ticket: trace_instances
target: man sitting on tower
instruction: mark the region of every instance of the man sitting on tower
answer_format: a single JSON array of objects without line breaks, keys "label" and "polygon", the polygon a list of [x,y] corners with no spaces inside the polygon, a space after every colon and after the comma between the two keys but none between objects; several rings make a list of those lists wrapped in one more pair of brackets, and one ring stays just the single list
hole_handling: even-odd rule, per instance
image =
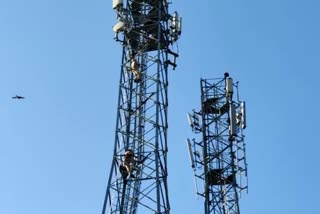
[{"label": "man sitting on tower", "polygon": [[134,155],[134,154],[133,150],[129,149],[124,153],[123,160],[123,161],[120,167],[120,171],[124,179],[128,176],[133,178],[136,177],[132,174],[133,168],[136,162]]}]

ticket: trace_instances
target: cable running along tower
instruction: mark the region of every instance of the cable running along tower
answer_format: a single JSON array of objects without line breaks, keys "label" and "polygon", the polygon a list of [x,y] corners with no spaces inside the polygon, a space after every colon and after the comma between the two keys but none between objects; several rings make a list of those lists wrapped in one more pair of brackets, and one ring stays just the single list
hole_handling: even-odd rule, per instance
[{"label": "cable running along tower", "polygon": [[201,135],[201,139],[187,139],[187,144],[190,157],[191,165],[193,169],[195,178],[196,193],[204,198],[204,214],[240,214],[239,203],[239,198],[242,191],[247,191],[247,169],[245,145],[243,132],[246,127],[246,115],[245,102],[239,100],[238,85],[238,81],[235,84],[227,72],[223,78],[217,79],[200,79],[201,89],[201,110],[192,112],[187,114],[189,123],[194,133]]},{"label": "cable running along tower", "polygon": [[168,106],[168,72],[169,68],[175,69],[178,53],[173,46],[181,34],[181,19],[177,12],[169,14],[169,2],[165,0],[113,0],[113,8],[116,12],[118,21],[114,26],[115,40],[123,46],[122,53],[116,127],[115,133],[114,152],[103,207],[102,214],[111,213],[127,214],[144,213],[153,213],[162,214],[170,212],[167,179],[167,136],[168,122],[167,118]]}]

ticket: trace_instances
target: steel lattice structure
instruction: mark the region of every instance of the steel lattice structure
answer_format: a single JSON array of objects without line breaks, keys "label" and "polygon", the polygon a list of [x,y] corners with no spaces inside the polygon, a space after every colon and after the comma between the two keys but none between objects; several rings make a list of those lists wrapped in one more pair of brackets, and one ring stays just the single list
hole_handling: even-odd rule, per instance
[{"label": "steel lattice structure", "polygon": [[238,88],[238,83],[234,84],[232,78],[226,73],[224,78],[216,79],[201,79],[201,110],[197,113],[194,109],[192,114],[188,114],[188,119],[194,133],[201,134],[201,139],[187,139],[187,143],[192,167],[194,171],[197,194],[204,197],[204,206],[205,214],[213,213],[214,214],[240,214],[239,203],[239,197],[242,191],[247,190],[247,169],[245,145],[243,131],[246,127],[246,119],[245,102],[239,101]]},{"label": "steel lattice structure", "polygon": [[[121,43],[123,47],[121,66],[118,103],[114,150],[102,213],[118,213],[122,214],[147,213],[169,213],[170,209],[168,193],[167,176],[167,137],[168,121],[167,117],[168,109],[168,71],[170,67],[176,68],[175,60],[178,54],[172,50],[172,46],[181,33],[181,19],[176,12],[171,16],[168,11],[168,2],[164,0],[113,0],[113,8],[117,14],[118,23],[114,26],[115,40]],[[133,158],[131,164],[131,173],[124,165],[124,154],[129,150],[133,151]]]}]

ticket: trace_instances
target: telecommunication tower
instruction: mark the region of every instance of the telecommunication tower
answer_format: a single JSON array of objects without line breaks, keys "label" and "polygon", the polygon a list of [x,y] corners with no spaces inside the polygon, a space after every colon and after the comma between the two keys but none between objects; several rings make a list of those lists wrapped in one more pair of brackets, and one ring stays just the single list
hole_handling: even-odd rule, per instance
[{"label": "telecommunication tower", "polygon": [[177,12],[169,14],[169,2],[165,0],[113,0],[113,8],[116,12],[118,21],[114,26],[115,40],[123,46],[122,53],[119,87],[118,105],[114,147],[111,169],[108,180],[102,213],[117,213],[121,214],[150,213],[164,214],[170,212],[167,178],[167,153],[168,149],[167,138],[168,121],[167,117],[168,109],[168,72],[169,68],[175,69],[178,53],[173,46],[181,34],[181,18]]},{"label": "telecommunication tower", "polygon": [[246,128],[246,106],[244,101],[240,101],[238,90],[238,82],[234,83],[228,73],[225,73],[224,78],[214,79],[200,79],[201,89],[201,110],[192,112],[187,114],[189,123],[194,133],[202,135],[200,139],[187,139],[187,145],[189,153],[191,165],[195,176],[195,184],[197,195],[204,197],[204,213],[207,214],[211,213],[216,214],[240,214],[239,203],[239,199],[241,192],[248,190],[246,154],[243,130]]}]

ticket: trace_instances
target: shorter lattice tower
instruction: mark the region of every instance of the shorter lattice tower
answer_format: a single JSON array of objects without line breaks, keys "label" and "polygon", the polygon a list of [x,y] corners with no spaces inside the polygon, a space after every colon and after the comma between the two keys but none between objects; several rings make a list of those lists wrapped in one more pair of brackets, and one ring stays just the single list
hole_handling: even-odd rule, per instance
[{"label": "shorter lattice tower", "polygon": [[204,198],[204,214],[212,213],[217,214],[240,214],[239,203],[239,199],[241,192],[248,190],[246,154],[243,130],[246,128],[246,107],[245,102],[239,100],[238,86],[238,82],[234,83],[228,73],[225,73],[224,78],[214,79],[200,79],[201,89],[201,110],[192,112],[187,114],[189,123],[194,133],[202,135],[201,139],[187,139],[187,144],[190,157],[191,165],[194,170],[196,193]]}]

